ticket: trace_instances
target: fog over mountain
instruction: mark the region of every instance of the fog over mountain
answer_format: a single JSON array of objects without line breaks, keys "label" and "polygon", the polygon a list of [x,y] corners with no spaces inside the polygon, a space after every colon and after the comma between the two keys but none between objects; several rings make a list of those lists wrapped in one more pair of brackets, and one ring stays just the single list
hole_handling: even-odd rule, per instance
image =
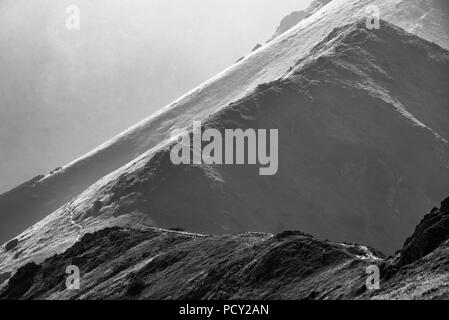
[{"label": "fog over mountain", "polygon": [[[169,0],[97,0],[93,1],[83,0],[2,0],[0,7],[0,194],[38,174],[44,174],[80,156],[135,123],[146,117],[231,64],[240,57],[247,54],[256,43],[265,41],[284,15],[307,4],[308,0],[247,0],[243,1]],[[71,32],[65,28],[66,8],[69,4],[79,5],[81,16],[81,30]]]}]

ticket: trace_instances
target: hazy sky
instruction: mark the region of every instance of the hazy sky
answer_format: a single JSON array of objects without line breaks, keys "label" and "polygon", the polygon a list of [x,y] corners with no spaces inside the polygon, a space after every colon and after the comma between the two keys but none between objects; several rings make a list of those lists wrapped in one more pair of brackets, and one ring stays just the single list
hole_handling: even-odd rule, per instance
[{"label": "hazy sky", "polygon": [[[256,43],[262,43],[270,37],[283,17],[293,11],[303,9],[311,0],[56,0],[0,0],[0,193],[38,174],[45,173],[74,159],[154,112],[250,52]],[[73,3],[80,8],[81,30],[69,30],[65,27],[66,7]]]}]

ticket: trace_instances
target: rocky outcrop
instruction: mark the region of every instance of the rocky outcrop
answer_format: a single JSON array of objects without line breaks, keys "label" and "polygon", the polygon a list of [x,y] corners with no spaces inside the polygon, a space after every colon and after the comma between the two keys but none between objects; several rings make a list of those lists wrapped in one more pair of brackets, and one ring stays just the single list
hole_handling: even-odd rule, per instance
[{"label": "rocky outcrop", "polygon": [[298,23],[312,15],[322,7],[333,0],[314,0],[305,10],[292,12],[292,13],[288,15],[282,20],[275,33],[270,40],[270,41],[275,38],[289,30],[298,24]]},{"label": "rocky outcrop", "polygon": [[274,35],[273,38],[278,36],[289,30],[299,23],[301,21],[308,15],[305,11],[295,11],[283,18]]},{"label": "rocky outcrop", "polygon": [[[55,255],[38,265],[31,261],[17,271],[0,293],[0,299],[185,299],[189,300],[212,299],[292,299],[296,300],[341,299],[441,299],[449,296],[447,268],[449,264],[449,243],[444,241],[447,237],[448,200],[445,200],[439,210],[435,210],[423,220],[398,257],[388,257],[363,245],[325,241],[299,231],[285,231],[275,235],[260,233],[250,233],[231,235],[204,235],[185,232],[150,228],[142,230],[115,227],[101,230],[84,236],[72,247],[62,254]],[[80,268],[81,290],[67,290],[65,285],[67,276],[66,269],[70,264]],[[381,289],[369,290],[366,285],[368,267],[378,266],[381,271]],[[0,277],[4,283],[11,275],[6,273]]]},{"label": "rocky outcrop", "polygon": [[[449,282],[443,271],[448,266],[447,221],[448,200],[424,219],[398,256],[386,260],[365,244],[390,252],[399,248],[415,227],[429,203],[433,203],[449,190],[447,89],[449,52],[384,21],[380,30],[366,30],[364,19],[342,26],[334,21],[347,21],[356,7],[360,15],[366,1],[352,1],[349,7],[328,6],[318,20],[263,47],[217,79],[182,99],[177,104],[106,145],[103,149],[73,166],[37,182],[25,190],[0,198],[0,212],[27,218],[18,208],[24,203],[27,212],[43,214],[70,200],[70,205],[65,205],[20,237],[20,259],[14,260],[14,252],[0,251],[0,272],[12,272],[22,266],[3,288],[0,297],[7,299],[120,299],[132,297],[146,299],[347,299],[389,297],[423,297],[422,286],[431,298],[433,288],[443,293]],[[281,128],[279,152],[282,165],[277,176],[262,178],[254,167],[236,166],[174,166],[170,159],[169,146],[162,143],[171,129],[191,122],[194,117],[202,118],[205,126],[222,130],[226,128]],[[366,267],[374,264],[392,266],[382,288],[385,292],[394,288],[395,292],[366,294]],[[64,290],[67,265],[79,266],[82,277],[82,289],[76,292]],[[146,219],[161,228],[177,227],[175,231],[152,229],[139,223]],[[281,225],[304,230],[318,237],[290,231],[272,235],[286,228]],[[124,162],[129,164],[106,176],[79,195],[86,187]],[[103,229],[124,220],[130,228],[119,227]],[[38,265],[31,260],[49,258]],[[249,229],[268,233],[243,233]],[[40,207],[28,197],[46,205]],[[81,237],[82,233],[101,230]],[[212,110],[209,105],[224,107]],[[327,237],[335,242],[318,240]],[[339,241],[363,243],[358,245]]]},{"label": "rocky outcrop", "polygon": [[430,214],[426,215],[419,225],[417,227],[415,232],[406,242],[400,256],[399,266],[404,266],[414,262],[432,252],[440,246],[445,241],[449,240],[449,198],[442,202],[440,209],[434,208]]},{"label": "rocky outcrop", "polygon": [[7,243],[6,243],[4,247],[6,251],[11,251],[15,249],[18,245],[19,244],[19,240],[18,239],[14,239],[12,240]]},{"label": "rocky outcrop", "polygon": [[8,298],[9,299],[19,299],[28,292],[35,282],[35,278],[41,267],[35,263],[32,262],[27,264],[20,268],[8,282],[7,290],[7,294],[0,293],[0,299]]},{"label": "rocky outcrop", "polygon": [[[301,232],[287,231],[276,236],[260,233],[253,233],[234,235],[198,235],[174,231],[150,229],[145,231],[119,228],[111,228],[86,235],[74,246],[62,254],[53,256],[39,265],[32,262],[20,268],[0,294],[1,299],[162,299],[281,299],[310,299],[352,297],[363,285],[364,281],[362,277],[364,268],[374,261],[362,250],[356,250],[357,245],[351,246],[319,240]],[[65,283],[67,275],[65,271],[68,265],[76,265],[81,270],[81,290],[66,290]]]}]

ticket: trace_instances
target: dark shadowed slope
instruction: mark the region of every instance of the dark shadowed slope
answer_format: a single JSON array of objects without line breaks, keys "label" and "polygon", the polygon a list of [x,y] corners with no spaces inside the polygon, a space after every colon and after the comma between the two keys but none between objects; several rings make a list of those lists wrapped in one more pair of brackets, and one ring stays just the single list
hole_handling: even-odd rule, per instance
[{"label": "dark shadowed slope", "polygon": [[449,222],[449,197],[441,205],[439,209],[435,208],[427,215],[422,220],[411,237],[406,242],[402,250],[396,256],[388,258],[381,265],[381,272],[383,279],[383,284],[380,291],[368,293],[364,294],[364,298],[387,299],[422,299],[445,300],[449,299]]},{"label": "dark shadowed slope", "polygon": [[[394,13],[396,14],[392,22],[403,22],[399,25],[409,32],[413,33],[430,41],[438,43],[449,50],[449,3],[445,0],[416,0],[400,1],[392,0],[390,5],[395,7]],[[313,0],[309,7],[304,10],[294,12],[284,18],[281,22],[272,38],[273,39],[288,31],[332,1],[337,0]],[[391,13],[391,8],[387,9],[380,7],[380,17],[383,19],[390,19],[393,17],[388,17]],[[369,1],[370,4],[376,5],[375,1]]]},{"label": "dark shadowed slope", "polygon": [[333,0],[313,0],[309,6],[305,10],[297,11],[293,12],[284,18],[280,23],[280,24],[276,30],[274,35],[272,36],[271,40],[281,35],[296,26],[300,22],[314,14],[317,11],[327,4]]},{"label": "dark shadowed slope", "polygon": [[[447,107],[449,79],[449,52],[385,23],[379,31],[367,31],[362,22],[334,30],[325,41],[315,47],[311,56],[292,65],[282,79],[259,87],[251,94],[210,117],[204,126],[218,128],[279,128],[279,170],[276,176],[259,176],[259,166],[176,166],[171,163],[168,146],[150,152],[98,182],[71,203],[70,210],[63,208],[55,215],[73,215],[79,223],[88,225],[95,221],[105,221],[132,216],[146,217],[148,223],[163,227],[181,227],[190,231],[219,233],[252,231],[278,232],[287,226],[333,240],[366,243],[390,254],[399,248],[429,207],[433,206],[449,189],[449,116]],[[102,203],[96,210],[92,209],[95,203]]]},{"label": "dark shadowed slope", "polygon": [[421,218],[423,213],[449,190],[448,150],[449,124],[447,107],[449,79],[449,52],[385,23],[379,31],[367,31],[361,22],[333,30],[324,41],[313,49],[311,57],[298,61],[288,69],[282,79],[259,87],[251,94],[210,117],[204,125],[219,128],[279,128],[279,173],[271,177],[260,177],[257,166],[174,166],[169,159],[169,145],[150,151],[126,166],[105,177],[72,201],[18,237],[17,256],[8,254],[1,259],[0,268],[6,273],[31,259],[43,259],[72,245],[83,233],[113,225],[125,223],[134,227],[143,223],[167,228],[180,227],[190,231],[220,233],[253,231],[278,232],[287,228],[303,230],[322,238],[368,244],[389,254],[399,248]]},{"label": "dark shadowed slope", "polygon": [[[286,231],[276,235],[257,233],[214,236],[153,229],[141,230],[113,228],[86,235],[70,249],[39,264],[32,262],[22,267],[11,277],[10,273],[0,279],[0,299],[244,299],[448,299],[449,277],[447,270],[449,263],[449,232],[447,203],[443,204],[440,210],[435,209],[419,226],[402,251],[395,257],[386,258],[380,253],[361,245],[323,241],[301,232]],[[80,268],[81,280],[80,290],[65,290],[66,266],[74,264]],[[378,266],[381,272],[380,290],[370,291],[366,288],[367,266]],[[425,253],[421,250],[428,248],[429,241],[423,239],[424,233],[426,238],[433,238],[432,248]],[[416,256],[406,264],[402,263],[403,259],[411,254]],[[428,218],[434,220],[429,229]],[[411,248],[409,242],[415,242]]]},{"label": "dark shadowed slope", "polygon": [[41,262],[57,253],[61,253],[78,241],[83,234],[113,226],[127,226],[134,229],[147,225],[182,228],[191,232],[234,233],[251,230],[276,233],[286,229],[299,229],[323,239],[366,244],[389,253],[399,248],[426,211],[449,191],[447,136],[448,138],[447,89],[449,82],[449,52],[388,24],[383,24],[380,31],[367,31],[360,22],[335,30],[313,50],[310,57],[291,66],[282,79],[259,87],[250,95],[215,114],[204,125],[219,128],[280,128],[279,174],[271,177],[260,177],[257,166],[173,166],[169,158],[169,145],[150,151],[126,166],[105,177],[73,200],[16,238],[13,250],[0,252],[0,274],[11,274],[20,266],[31,261]]},{"label": "dark shadowed slope", "polygon": [[[275,236],[264,234],[250,234],[219,236],[200,236],[167,231],[140,231],[114,228],[103,230],[94,234],[84,236],[81,241],[61,255],[55,256],[40,264],[30,263],[19,270],[9,281],[4,291],[0,293],[0,299],[124,299],[129,298],[144,299],[290,299],[311,297],[317,298],[333,288],[338,290],[329,294],[329,298],[336,298],[341,294],[349,294],[359,288],[353,284],[363,273],[363,267],[374,261],[367,256],[370,252],[357,246],[343,245],[319,241],[310,236],[298,232],[286,233]],[[64,269],[68,263],[78,265],[82,273],[82,289],[77,292],[66,290]],[[333,276],[333,284],[328,283]]]},{"label": "dark shadowed slope", "polygon": [[[266,122],[269,112],[280,109],[277,121],[288,126],[281,129],[284,133],[290,131],[301,137],[313,136],[313,131],[319,131],[319,126],[327,127],[327,123],[333,116],[333,110],[321,119],[318,112],[312,116],[317,118],[317,125],[308,124],[311,131],[306,134],[301,133],[309,127],[300,128],[296,123],[287,122],[297,117],[301,110],[290,105],[294,98],[301,107],[315,103],[338,106],[354,102],[345,94],[336,105],[335,101],[345,89],[339,87],[337,80],[333,81],[333,88],[327,88],[327,83],[307,83],[307,74],[300,75],[298,79],[287,77],[280,81],[281,88],[273,89],[277,84],[271,85],[269,90],[259,90],[249,98],[249,95],[261,84],[275,81],[285,76],[290,67],[297,73],[300,67],[294,65],[302,59],[304,66],[308,58],[314,57],[312,50],[334,29],[358,20],[366,15],[366,5],[375,4],[381,8],[382,18],[448,48],[446,10],[433,10],[430,15],[414,10],[409,0],[378,0],[366,1],[334,0],[294,27],[222,73],[178,100],[157,114],[145,120],[86,155],[43,179],[39,178],[0,197],[0,242],[5,242],[76,197],[92,184],[148,151],[154,153],[161,145],[165,145],[172,129],[190,127],[192,119],[205,119],[232,103],[246,97],[246,104],[251,106],[251,100],[257,100],[264,104],[262,111],[266,118],[260,120],[260,125],[279,125],[274,122]],[[444,78],[438,84],[435,77],[435,90],[424,92],[424,86],[431,87],[430,78],[423,78],[423,88],[415,79],[409,88],[396,88],[403,79],[409,77],[404,68],[417,68],[418,63],[399,59],[403,52],[391,52],[398,61],[390,60],[391,65],[382,65],[382,52],[373,52],[369,49],[370,54],[375,54],[377,72],[387,72],[389,77],[394,77],[390,84],[381,84],[378,79],[374,79],[378,85],[399,94],[399,89],[404,90],[406,96],[393,98],[399,100],[417,119],[436,132],[445,137],[444,124],[447,118],[439,113],[436,101],[431,99],[427,110],[426,100],[419,98],[418,93],[428,95],[435,93],[438,100],[444,94],[439,85],[445,85]],[[298,173],[294,179],[289,175],[287,166],[294,167],[303,163],[302,172],[307,166],[307,161],[312,162],[318,160],[312,155],[323,154],[319,144],[301,140],[285,142],[283,152],[287,152],[287,144],[293,143],[296,150],[300,146],[305,147],[301,150],[293,152],[293,164],[284,158],[282,175],[287,178],[279,183],[270,181],[269,185],[283,189],[287,188],[285,198],[298,198],[298,190],[303,189],[315,194],[309,197],[304,193],[302,199],[313,199],[295,208],[296,213],[306,209],[319,213],[330,208],[315,207],[316,198],[320,196],[320,185],[323,181],[315,183]],[[347,215],[359,210],[360,206],[351,207],[354,201],[361,203],[366,200],[358,198],[335,206],[333,219],[344,220],[346,225],[364,226],[364,221]],[[243,211],[238,217],[239,230],[245,230],[260,226],[272,228],[272,221],[262,221],[253,224],[255,209],[251,208]],[[373,104],[377,100],[388,99],[380,89],[375,88],[372,93],[358,85],[359,92]],[[333,90],[325,97],[315,91],[315,102],[306,99],[305,91],[300,92],[298,85],[323,90]],[[419,199],[427,199],[426,206],[440,195],[439,186],[434,187],[420,186],[426,189],[425,195],[418,196]],[[363,207],[361,216],[364,217],[374,209],[382,209],[383,205],[377,205],[375,200],[369,200],[367,207]],[[346,125],[358,125],[356,121],[352,123],[338,121],[337,127],[325,129],[337,132],[350,131],[355,128],[340,127]],[[398,184],[401,179],[388,172],[380,186],[391,187],[394,179]],[[238,197],[258,197],[261,191],[255,190],[253,195],[236,193],[235,200],[241,202],[237,209],[246,205]],[[226,213],[212,230],[216,230],[235,218]],[[442,78],[440,65],[435,66],[435,59],[421,61],[432,70],[436,68]],[[289,212],[281,211],[273,219],[283,216],[293,215],[285,221],[292,221],[296,214],[287,207]],[[324,215],[316,221],[310,218],[311,229],[317,229],[318,224],[324,225],[318,220],[328,216]],[[422,158],[427,151],[432,158],[434,149],[416,151]],[[285,102],[275,95],[277,90],[281,90],[286,95]],[[422,13],[424,23],[417,24],[417,16],[413,12]],[[330,140],[333,149],[341,149],[338,141]],[[342,170],[353,176],[357,175],[348,166]],[[360,151],[355,151],[355,161],[363,161],[363,156],[358,157]],[[306,147],[312,150],[310,158],[303,154]],[[208,209],[213,202],[215,198],[211,198],[208,204],[200,204]],[[336,191],[324,190],[323,196],[328,196]],[[164,211],[152,212],[156,217],[164,215]],[[335,155],[329,155],[326,161],[331,164]],[[287,82],[291,82],[292,90],[282,86]],[[287,117],[286,110],[299,113]],[[338,189],[339,185],[329,185],[328,189]],[[397,116],[390,105],[386,110]],[[304,189],[298,181],[303,179],[306,185]],[[337,233],[346,237],[346,231],[341,230]],[[261,184],[257,183],[258,188],[271,188]],[[360,52],[361,59],[371,59]],[[368,152],[372,152],[373,146],[366,146]],[[405,59],[410,59],[412,54],[407,52]],[[243,169],[243,176],[252,174]],[[328,165],[328,170],[340,169]],[[397,134],[405,139],[399,128]],[[238,225],[235,221],[231,224],[233,229]],[[421,49],[413,49],[412,53],[416,54]],[[303,222],[295,219],[295,226]],[[312,121],[313,118],[304,118],[303,121]],[[393,99],[385,104],[394,105]],[[203,229],[207,224],[195,226]],[[407,140],[400,143],[409,144],[411,140]],[[169,199],[160,199],[160,204]],[[395,194],[394,187],[389,196]],[[431,74],[423,68],[424,74]],[[361,78],[365,77],[359,74],[354,76]],[[329,203],[336,203],[338,197]],[[337,72],[335,64],[332,72]],[[420,73],[420,69],[416,69],[416,75]],[[345,166],[337,161],[337,166]],[[377,173],[373,171],[372,175],[378,177]],[[317,79],[324,76],[332,76],[322,74]],[[228,117],[232,111],[226,111]],[[417,149],[423,143],[417,143]],[[326,162],[320,158],[320,164]],[[229,199],[219,200],[229,202]],[[268,206],[273,209],[273,203]],[[431,16],[431,20],[424,18]],[[284,107],[278,105],[286,103]]]}]

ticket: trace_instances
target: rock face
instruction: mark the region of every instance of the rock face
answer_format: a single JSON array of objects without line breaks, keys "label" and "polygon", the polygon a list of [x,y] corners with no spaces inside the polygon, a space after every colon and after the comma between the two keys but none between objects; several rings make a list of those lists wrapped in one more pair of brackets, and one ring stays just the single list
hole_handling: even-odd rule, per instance
[{"label": "rock face", "polygon": [[[9,280],[8,285],[8,293],[7,298],[16,300],[21,298],[28,292],[35,282],[36,276],[41,267],[32,262],[27,264],[19,269],[13,277]],[[0,298],[3,298],[0,294]]]},{"label": "rock face", "polygon": [[[279,172],[273,176],[261,177],[257,166],[184,165],[176,166],[170,160],[171,144],[154,150],[92,186],[71,203],[71,212],[63,208],[56,215],[67,215],[73,212],[79,224],[90,225],[95,217],[98,223],[136,215],[148,218],[150,223],[164,228],[177,227],[200,233],[239,233],[249,231],[276,233],[283,229],[280,223],[322,238],[343,242],[365,243],[389,254],[400,248],[429,206],[441,199],[449,189],[449,145],[449,118],[446,105],[449,82],[449,53],[440,47],[423,40],[387,23],[383,23],[380,30],[368,31],[363,20],[333,30],[311,50],[310,56],[286,68],[281,79],[259,86],[244,98],[210,116],[203,123],[204,128],[229,129],[235,128],[250,129],[279,128]],[[95,215],[89,214],[100,200],[102,207]]]},{"label": "rock face", "polygon": [[281,22],[272,38],[274,38],[280,35],[294,27],[296,25],[307,17],[307,13],[304,11],[295,11],[285,17]]},{"label": "rock face", "polygon": [[300,22],[314,14],[314,13],[327,4],[333,0],[313,0],[309,6],[309,7],[301,11],[297,11],[293,12],[287,16],[282,20],[275,33],[272,37],[271,40],[281,35],[295,26]]},{"label": "rock face", "polygon": [[[287,232],[275,237],[268,234],[249,234],[214,236],[199,235],[161,230],[151,230],[143,231],[117,228],[113,228],[86,235],[74,246],[62,254],[50,258],[38,266],[32,262],[19,269],[0,294],[0,299],[189,299],[305,299],[335,298],[355,296],[363,283],[363,268],[372,262],[363,250],[356,245],[352,246],[320,241],[300,232]],[[65,290],[65,269],[67,265],[79,266],[82,277],[80,291]],[[344,282],[345,278],[354,278],[356,283]]]},{"label": "rock face", "polygon": [[[407,31],[442,45],[449,50],[449,22],[448,18],[449,12],[449,4],[444,0],[410,0],[408,1],[392,1],[392,5],[396,7],[398,15],[395,20],[404,22],[399,25]],[[277,29],[271,40],[281,35],[294,27],[302,21],[311,16],[323,7],[330,3],[337,6],[344,1],[336,0],[314,0],[305,10],[293,12],[284,18]],[[386,15],[390,14],[390,8],[386,8],[382,5],[382,1],[367,1],[368,4],[377,6],[380,10],[380,18],[385,19]]]},{"label": "rock face", "polygon": [[[52,174],[0,196],[0,242],[5,242],[57,210],[62,210],[95,183],[105,184],[124,174],[124,168],[147,161],[166,144],[170,136],[170,130],[190,127],[193,119],[215,118],[217,126],[228,125],[220,122],[219,112],[232,123],[237,113],[247,108],[243,125],[281,127],[281,137],[291,136],[291,141],[284,141],[283,149],[302,146],[311,150],[315,158],[310,158],[301,150],[290,153],[294,157],[281,163],[285,170],[296,165],[304,171],[309,164],[316,162],[329,173],[324,191],[320,179],[316,183],[301,175],[284,174],[285,181],[247,182],[267,191],[287,189],[283,193],[289,198],[298,197],[299,190],[303,190],[301,204],[295,208],[289,207],[280,215],[303,215],[305,211],[318,213],[318,218],[305,226],[302,219],[272,217],[275,223],[261,219],[261,226],[254,222],[260,208],[253,207],[240,213],[243,221],[236,221],[228,209],[218,213],[221,218],[214,226],[197,224],[197,231],[250,231],[257,227],[264,231],[275,231],[277,224],[286,224],[295,219],[294,226],[324,235],[331,233],[317,225],[331,216],[331,223],[356,226],[361,230],[368,225],[378,229],[383,227],[365,218],[383,212],[406,229],[398,234],[397,239],[388,239],[380,247],[396,249],[421,217],[416,215],[443,196],[441,185],[434,186],[424,181],[427,175],[438,175],[439,164],[434,169],[424,168],[417,172],[411,180],[402,176],[413,169],[404,164],[384,162],[395,150],[381,150],[380,146],[387,137],[373,141],[363,151],[353,146],[362,137],[354,137],[351,131],[358,130],[361,135],[365,129],[361,127],[373,128],[369,123],[359,125],[355,115],[342,119],[338,111],[340,104],[353,104],[353,113],[361,101],[360,96],[364,94],[371,107],[383,101],[382,115],[370,114],[373,119],[380,119],[400,128],[403,124],[393,123],[397,113],[389,113],[393,118],[386,120],[386,104],[390,105],[390,110],[405,110],[405,116],[412,115],[420,122],[447,140],[447,113],[441,114],[434,101],[420,98],[434,95],[438,99],[446,99],[444,71],[445,59],[440,61],[441,66],[437,66],[436,50],[427,44],[419,48],[401,41],[401,49],[377,34],[378,41],[356,53],[357,41],[352,42],[352,52],[346,51],[348,60],[344,61],[342,50],[338,54],[338,66],[331,60],[331,51],[320,50],[318,45],[326,39],[332,31],[365,18],[367,5],[373,4],[380,7],[383,19],[442,47],[449,48],[447,6],[445,1],[403,0],[333,0],[301,22],[294,32],[286,32],[221,74],[152,116],[84,156]],[[337,175],[343,175],[348,182],[357,180],[368,192],[370,182],[385,190],[380,200],[378,194],[357,195],[346,204],[339,193],[341,180]],[[223,202],[237,199],[243,207],[246,200],[256,197],[263,199],[265,195],[236,192],[227,195],[225,199],[212,198],[200,208],[191,208],[203,214]],[[76,200],[72,212],[82,216],[98,199],[88,199],[82,206]],[[413,204],[410,209],[400,200],[404,191],[417,194],[419,205]],[[315,143],[302,145],[301,137],[314,136],[321,127],[329,131]],[[351,65],[359,69],[351,76],[361,81],[356,95],[348,84]],[[166,225],[158,217],[167,217],[160,204],[151,204],[155,210],[153,221]],[[317,195],[319,190],[329,201],[329,208],[324,208],[309,193]],[[426,147],[424,151],[415,147],[417,153],[428,154],[433,160],[439,147]],[[360,58],[374,68],[372,73],[362,71],[356,60]],[[318,64],[305,68],[320,56],[324,56],[318,61],[332,66],[328,73]],[[353,154],[354,163],[340,157],[337,149]],[[230,185],[236,173],[219,172],[228,178],[225,184]],[[202,168],[193,168],[200,171],[200,179],[210,190]],[[312,119],[322,113],[326,115],[313,127]],[[396,142],[406,145],[409,155],[413,146],[405,140]],[[301,116],[302,122],[309,121],[308,126],[301,127],[295,116]],[[242,170],[237,177],[252,176],[249,171]],[[375,136],[379,139],[385,129],[376,128]],[[414,70],[415,79],[411,79],[404,70]],[[384,53],[379,49],[385,47],[392,56],[382,57]],[[430,79],[421,77],[431,75],[434,69],[439,76]],[[315,1],[311,8],[316,8],[327,1]],[[365,84],[374,82],[378,87],[369,89]],[[278,114],[274,121],[268,119],[277,110]],[[420,61],[409,61],[419,53]],[[284,100],[278,93],[279,89],[287,96]],[[166,220],[168,226],[172,226],[173,217]],[[148,203],[148,199],[139,199],[140,204]],[[358,236],[346,240],[365,240]],[[333,159],[337,165],[334,169],[330,163]],[[366,73],[374,78],[364,80]],[[259,116],[259,110],[263,115],[260,120],[253,117]],[[447,151],[442,147],[442,160]],[[416,137],[419,127],[415,131],[410,137]],[[120,205],[121,212],[130,211]],[[206,174],[209,178],[211,170],[207,167]],[[270,212],[279,211],[271,205]],[[322,95],[323,90],[330,90],[327,95]],[[339,230],[340,235],[346,234],[346,230]],[[323,138],[330,142],[325,147]],[[344,127],[351,121],[353,127]],[[420,190],[414,189],[417,184],[421,185]],[[366,158],[377,159],[368,163]],[[150,209],[145,205],[136,208]],[[324,110],[317,103],[327,106]],[[289,110],[297,114],[288,115]],[[375,61],[369,61],[372,54]]]},{"label": "rock face", "polygon": [[418,225],[414,234],[406,242],[400,258],[399,265],[404,266],[414,262],[431,253],[443,243],[449,239],[449,197],[442,204],[439,210],[435,208],[430,214],[426,215],[419,225]]},{"label": "rock face", "polygon": [[263,46],[261,44],[257,44],[252,50],[252,52],[256,51],[257,50]]}]

